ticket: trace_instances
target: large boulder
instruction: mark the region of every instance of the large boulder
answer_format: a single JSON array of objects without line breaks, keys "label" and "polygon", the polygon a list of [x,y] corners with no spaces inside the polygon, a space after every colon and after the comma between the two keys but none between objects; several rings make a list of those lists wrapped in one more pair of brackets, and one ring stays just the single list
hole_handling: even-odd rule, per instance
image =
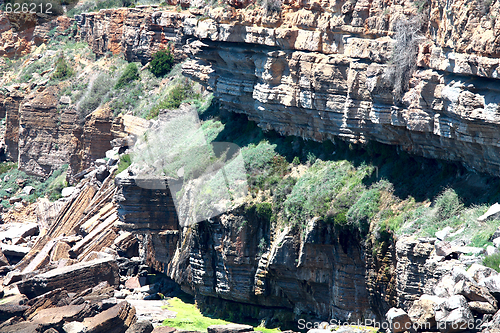
[{"label": "large boulder", "polygon": [[435,296],[423,294],[418,300],[415,300],[411,308],[409,309],[408,314],[413,323],[418,327],[422,329],[428,330],[436,326],[435,311],[436,307],[442,303],[445,299]]},{"label": "large boulder", "polygon": [[488,302],[495,308],[497,308],[497,302],[495,298],[491,295],[486,287],[480,286],[476,284],[469,281],[461,280],[454,286],[454,294],[466,296],[465,297],[470,301]]},{"label": "large boulder", "polygon": [[488,277],[481,280],[479,284],[485,287],[490,293],[491,294],[497,297],[500,296],[500,275],[492,275]]},{"label": "large boulder", "polygon": [[396,333],[408,331],[412,328],[412,323],[409,316],[404,310],[397,308],[391,308],[386,314],[386,318],[390,326],[392,333]]},{"label": "large boulder", "polygon": [[460,295],[455,295],[448,298],[437,307],[435,316],[437,327],[442,333],[447,333],[463,331],[472,328],[474,325],[474,318],[472,313],[464,296]]},{"label": "large boulder", "polygon": [[467,272],[470,276],[474,278],[475,281],[479,283],[479,282],[488,277],[498,275],[498,274],[494,269],[478,264],[472,264],[468,270],[467,271]]},{"label": "large boulder", "polygon": [[124,333],[137,319],[135,313],[136,313],[135,308],[131,306],[128,302],[124,301],[100,313],[93,317],[84,319],[83,323],[86,327],[86,333]]}]

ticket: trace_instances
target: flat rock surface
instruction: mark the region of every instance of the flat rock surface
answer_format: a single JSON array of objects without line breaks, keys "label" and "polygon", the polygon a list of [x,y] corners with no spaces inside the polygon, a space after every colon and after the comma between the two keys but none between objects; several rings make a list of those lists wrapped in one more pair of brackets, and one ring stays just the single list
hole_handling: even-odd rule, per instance
[{"label": "flat rock surface", "polygon": [[177,312],[161,308],[169,303],[163,300],[127,300],[131,305],[135,307],[137,316],[139,320],[148,320],[154,323],[162,322],[164,320],[168,318],[175,318]]}]

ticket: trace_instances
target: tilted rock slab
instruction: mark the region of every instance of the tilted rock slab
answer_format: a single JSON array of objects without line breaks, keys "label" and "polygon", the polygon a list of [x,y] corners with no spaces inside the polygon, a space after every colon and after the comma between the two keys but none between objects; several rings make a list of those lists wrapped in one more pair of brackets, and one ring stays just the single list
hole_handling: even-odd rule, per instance
[{"label": "tilted rock slab", "polygon": [[69,292],[76,292],[93,287],[101,282],[106,281],[111,285],[119,285],[119,270],[116,262],[112,259],[101,259],[92,261],[79,263],[66,267],[55,269],[33,277],[21,282],[18,287],[21,293],[25,294],[27,297],[32,298],[58,288],[64,288]]}]

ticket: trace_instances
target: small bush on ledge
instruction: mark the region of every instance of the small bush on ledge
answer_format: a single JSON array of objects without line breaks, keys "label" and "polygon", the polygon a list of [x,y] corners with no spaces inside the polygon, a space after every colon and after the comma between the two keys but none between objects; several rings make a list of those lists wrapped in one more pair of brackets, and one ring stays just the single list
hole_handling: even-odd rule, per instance
[{"label": "small bush on ledge", "polygon": [[150,71],[157,77],[161,77],[169,73],[173,66],[174,62],[174,58],[169,48],[165,50],[161,50],[155,53],[151,62],[149,66]]},{"label": "small bush on ledge", "polygon": [[56,69],[52,77],[56,79],[64,79],[69,77],[73,75],[74,74],[73,70],[69,64],[67,62],[64,56],[60,56],[56,62]]},{"label": "small bush on ledge", "polygon": [[139,79],[139,74],[137,66],[135,63],[129,63],[126,68],[125,70],[118,80],[115,86],[115,89],[119,89],[125,86],[131,82],[135,80]]}]

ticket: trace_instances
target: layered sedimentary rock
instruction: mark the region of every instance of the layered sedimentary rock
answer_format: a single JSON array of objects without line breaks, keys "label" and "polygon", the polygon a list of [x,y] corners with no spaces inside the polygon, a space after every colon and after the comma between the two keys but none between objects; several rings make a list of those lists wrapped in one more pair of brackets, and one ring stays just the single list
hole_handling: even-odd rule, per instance
[{"label": "layered sedimentary rock", "polygon": [[36,91],[26,97],[21,104],[20,110],[19,129],[19,157],[18,161],[20,169],[34,175],[47,176],[54,170],[69,162],[69,157],[76,152],[80,138],[77,134],[78,124],[78,112],[72,107],[65,108],[59,105],[58,96],[58,90],[54,85],[45,89],[41,87],[40,91]]},{"label": "layered sedimentary rock", "polygon": [[91,162],[106,155],[106,151],[111,149],[110,141],[114,139],[111,129],[113,118],[112,112],[107,107],[103,107],[96,110],[86,117],[83,127],[82,153],[82,160],[80,170],[89,166]]},{"label": "layered sedimentary rock", "polygon": [[13,160],[17,160],[18,154],[19,128],[19,110],[20,104],[24,97],[24,93],[18,89],[11,88],[7,93],[3,101],[6,117],[6,127],[4,137],[4,141],[5,145],[6,153],[9,158]]},{"label": "layered sedimentary rock", "polygon": [[140,61],[146,64],[157,50],[169,47],[173,50],[176,58],[180,60],[186,58],[180,49],[184,41],[181,32],[184,18],[193,15],[174,12],[154,12],[150,9],[122,9],[101,10],[97,13],[85,13],[75,18],[79,27],[79,33],[80,39],[87,42],[96,54],[103,55],[107,52],[118,54],[122,53],[128,61]]},{"label": "layered sedimentary rock", "polygon": [[114,198],[118,206],[118,212],[121,222],[120,227],[140,232],[157,232],[167,230],[178,230],[178,220],[172,196],[167,186],[167,181],[162,179],[145,179],[144,177],[130,176],[127,170],[116,176],[115,182],[118,187],[117,193]]},{"label": "layered sedimentary rock", "polygon": [[41,44],[47,41],[49,37],[48,32],[55,28],[54,35],[67,35],[71,33],[74,20],[71,18],[64,16],[60,16],[51,21],[37,25],[36,20],[31,21],[29,26],[21,29],[14,29],[13,24],[4,10],[0,14],[0,56],[12,58],[23,56],[31,52],[33,47]]},{"label": "layered sedimentary rock", "polygon": [[[488,6],[480,1],[468,2],[460,1],[450,5],[442,1],[422,4],[411,1],[395,3],[359,1],[355,3],[339,1],[306,4],[289,1],[285,3],[280,12],[266,14],[260,9],[221,8],[200,10],[192,9],[190,14],[134,9],[102,10],[98,13],[83,14],[77,18],[81,38],[89,43],[97,54],[122,52],[128,60],[147,62],[154,51],[175,40],[177,57],[182,58],[178,47],[188,41],[184,51],[191,59],[183,65],[184,74],[207,86],[219,100],[223,109],[246,114],[264,128],[320,141],[337,136],[349,141],[362,143],[371,140],[398,146],[407,151],[428,157],[460,161],[472,168],[500,175],[500,134],[496,129],[499,124],[498,69],[500,62],[497,16],[500,9],[496,4]],[[416,59],[418,66],[400,103],[394,103],[392,82],[384,76],[393,53],[395,27],[403,18],[421,17],[419,25],[423,33]]]},{"label": "layered sedimentary rock", "polygon": [[165,194],[159,190],[149,190],[136,186],[133,177],[128,177],[125,173],[117,176],[118,193],[115,197],[124,226],[137,232],[147,234],[144,240],[148,265],[166,273],[182,287],[184,291],[195,294],[200,303],[208,308],[224,307],[224,301],[252,308],[255,317],[272,317],[282,312],[282,320],[291,320],[296,315],[313,314],[325,318],[335,318],[343,320],[376,317],[370,306],[370,297],[366,285],[366,267],[363,247],[353,233],[340,231],[315,219],[310,221],[304,236],[288,227],[280,232],[272,229],[269,222],[241,206],[232,211],[203,222],[181,229],[167,220],[163,225],[164,230],[159,231],[160,223],[166,217],[175,215],[175,206],[161,204]]},{"label": "layered sedimentary rock", "polygon": [[417,2],[405,1],[401,3],[333,1],[307,4],[289,3],[281,12],[266,16],[254,10],[205,11],[209,19],[200,20],[187,18],[184,25],[184,34],[195,39],[185,49],[191,60],[183,65],[184,74],[212,89],[224,109],[245,114],[264,128],[320,141],[337,136],[353,142],[372,140],[399,146],[404,150],[428,157],[460,161],[478,170],[500,175],[500,139],[498,129],[500,118],[498,87],[499,48],[498,6],[485,7],[481,2],[455,2],[452,6],[440,0],[423,5],[422,31],[426,34],[421,41],[417,59],[419,67],[411,78],[401,104],[394,104],[391,83],[384,80],[384,72],[392,55],[394,26],[401,18],[415,16],[419,10]]}]

